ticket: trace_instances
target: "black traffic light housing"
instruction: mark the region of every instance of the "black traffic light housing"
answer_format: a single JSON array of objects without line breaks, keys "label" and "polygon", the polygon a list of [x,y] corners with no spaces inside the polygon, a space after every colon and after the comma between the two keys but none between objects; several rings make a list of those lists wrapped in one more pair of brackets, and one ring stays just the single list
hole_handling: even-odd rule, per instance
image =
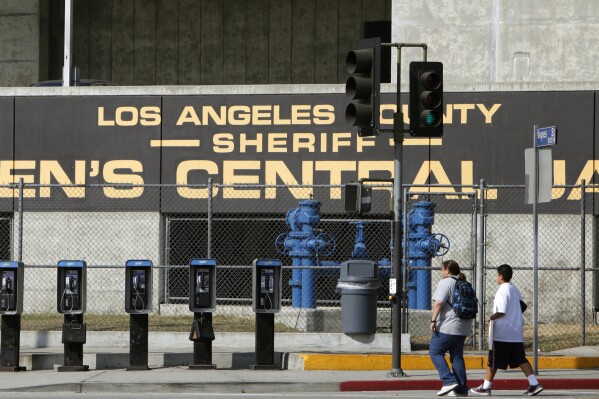
[{"label": "black traffic light housing", "polygon": [[349,51],[346,58],[346,67],[347,71],[350,75],[346,82],[346,94],[351,101],[346,110],[346,121],[350,125],[359,127],[358,133],[359,137],[378,136],[380,128],[379,116],[380,94],[380,64],[381,42],[380,37],[361,40],[358,45],[358,49]]},{"label": "black traffic light housing", "polygon": [[360,182],[350,182],[345,185],[344,195],[345,211],[348,213],[361,214],[369,212],[371,210],[372,188]]},{"label": "black traffic light housing", "polygon": [[409,106],[410,126],[410,134],[413,136],[426,137],[441,137],[443,134],[443,64],[440,62],[410,62],[410,102]]}]

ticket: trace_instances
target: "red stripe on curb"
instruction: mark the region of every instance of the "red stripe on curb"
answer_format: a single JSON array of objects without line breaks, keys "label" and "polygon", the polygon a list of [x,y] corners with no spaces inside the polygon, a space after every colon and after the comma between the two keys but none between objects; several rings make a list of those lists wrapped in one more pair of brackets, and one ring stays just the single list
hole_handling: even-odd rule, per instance
[{"label": "red stripe on curb", "polygon": [[[351,381],[340,382],[339,390],[347,392],[352,391],[391,391],[414,390],[439,390],[442,385],[441,380],[419,380],[400,379],[396,380]],[[545,379],[541,377],[539,381],[545,389],[565,390],[574,389],[599,389],[599,379],[578,379],[574,378],[552,379]],[[492,386],[493,390],[526,390],[529,385],[527,380],[523,378],[521,379],[495,379]],[[468,380],[469,387],[475,387],[482,384],[483,380],[479,379]]]}]

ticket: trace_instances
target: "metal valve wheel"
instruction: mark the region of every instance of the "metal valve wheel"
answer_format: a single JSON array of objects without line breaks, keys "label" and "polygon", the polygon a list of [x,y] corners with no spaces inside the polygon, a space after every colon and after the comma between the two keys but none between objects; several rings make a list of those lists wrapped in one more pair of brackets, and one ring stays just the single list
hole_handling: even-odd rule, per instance
[{"label": "metal valve wheel", "polygon": [[315,250],[319,256],[330,256],[334,251],[336,247],[336,243],[335,239],[333,235],[329,233],[320,233],[315,239],[316,245]]},{"label": "metal valve wheel", "polygon": [[430,252],[434,254],[434,256],[440,257],[446,255],[450,248],[450,244],[449,240],[447,236],[441,233],[437,233],[432,236],[429,241],[429,248]]},{"label": "metal valve wheel", "polygon": [[288,255],[290,248],[285,247],[285,241],[287,240],[288,234],[286,233],[282,233],[276,238],[275,243],[275,249],[282,255]]}]

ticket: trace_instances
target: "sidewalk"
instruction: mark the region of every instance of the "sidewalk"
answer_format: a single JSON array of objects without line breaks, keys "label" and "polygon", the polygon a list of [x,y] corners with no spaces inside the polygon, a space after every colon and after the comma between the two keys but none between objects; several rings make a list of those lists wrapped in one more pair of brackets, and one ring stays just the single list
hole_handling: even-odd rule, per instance
[{"label": "sidewalk", "polygon": [[[0,392],[26,391],[31,392],[150,392],[158,393],[163,392],[177,393],[194,392],[244,393],[322,392],[355,391],[426,390],[437,391],[441,384],[435,371],[425,371],[405,370],[406,377],[388,377],[384,371],[338,371],[246,370],[191,370],[185,367],[177,367],[144,371],[106,370],[93,370],[86,372],[56,372],[51,370],[31,371],[0,374],[1,384]],[[540,372],[539,380],[546,390],[592,389],[599,390],[599,373],[595,370],[551,370]],[[493,386],[494,390],[524,390],[528,387],[527,382],[519,370],[499,372]],[[474,387],[480,384],[484,375],[483,371],[469,371],[469,386]]]}]

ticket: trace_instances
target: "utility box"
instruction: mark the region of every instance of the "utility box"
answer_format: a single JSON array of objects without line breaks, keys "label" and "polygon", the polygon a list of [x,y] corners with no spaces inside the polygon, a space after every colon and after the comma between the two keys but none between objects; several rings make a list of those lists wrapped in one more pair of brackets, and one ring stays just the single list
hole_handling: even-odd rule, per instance
[{"label": "utility box", "polygon": [[57,269],[58,276],[57,281],[57,312],[64,314],[81,314],[85,313],[86,307],[87,285],[87,280],[86,276],[87,270],[87,266],[85,261],[77,260],[63,260],[58,262]]},{"label": "utility box", "polygon": [[254,312],[259,313],[276,313],[280,311],[281,307],[281,264],[280,260],[264,259],[255,259],[252,264],[252,307]]},{"label": "utility box", "polygon": [[342,319],[342,332],[349,335],[356,334],[376,334],[377,305],[377,295],[380,284],[378,269],[378,265],[374,262],[366,260],[349,260],[340,264],[340,277],[336,289],[341,295]]},{"label": "utility box", "polygon": [[149,260],[128,260],[125,265],[125,310],[127,313],[144,314],[149,314],[152,310],[152,269],[153,263]]},{"label": "utility box", "polygon": [[190,261],[189,284],[189,309],[193,312],[213,312],[216,308],[216,261],[213,259],[193,259]]},{"label": "utility box", "polygon": [[11,261],[0,262],[0,276],[1,280],[0,293],[0,315],[20,315],[23,310],[23,289],[24,267],[23,262]]}]

